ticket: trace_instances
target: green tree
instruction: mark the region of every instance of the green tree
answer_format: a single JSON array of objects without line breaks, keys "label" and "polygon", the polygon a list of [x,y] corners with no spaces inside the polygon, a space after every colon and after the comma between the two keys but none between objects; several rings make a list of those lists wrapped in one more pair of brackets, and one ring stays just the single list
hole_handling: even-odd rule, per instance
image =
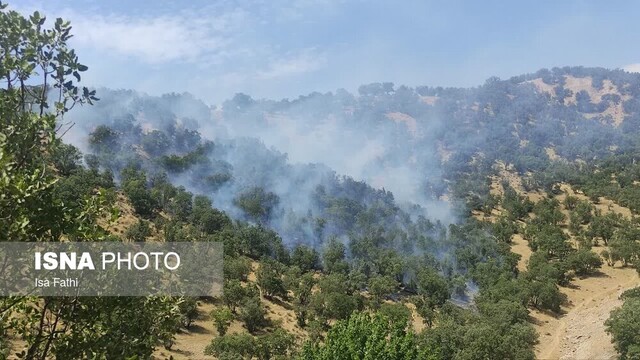
[{"label": "green tree", "polygon": [[527,268],[527,272],[523,274],[523,278],[531,281],[536,280],[540,281],[547,280],[551,280],[560,285],[567,285],[571,279],[569,272],[569,262],[554,261],[548,253],[538,251],[533,253],[530,257]]},{"label": "green tree", "polygon": [[125,238],[131,241],[138,242],[144,242],[151,234],[151,229],[149,225],[148,221],[140,219],[134,224],[129,227],[125,233]]},{"label": "green tree", "polygon": [[179,303],[179,311],[181,319],[181,325],[186,328],[190,328],[193,322],[198,316],[199,312],[198,311],[198,302],[196,298],[192,297],[184,297]]},{"label": "green tree", "polygon": [[560,292],[556,284],[551,279],[544,279],[533,281],[529,284],[531,304],[538,309],[547,309],[557,313],[560,312],[560,305],[566,300],[566,296]]},{"label": "green tree", "polygon": [[516,223],[506,217],[502,216],[493,224],[492,228],[494,236],[500,241],[506,243],[511,243],[512,236],[518,232],[518,227]]},{"label": "green tree", "polygon": [[189,220],[200,229],[203,233],[212,234],[221,230],[231,225],[231,221],[226,214],[216,209],[212,208],[211,201],[207,198],[203,196],[196,196],[194,199],[193,209]]},{"label": "green tree", "polygon": [[611,213],[604,215],[599,214],[601,213],[596,213],[591,222],[589,231],[589,235],[595,238],[601,238],[606,246],[611,238],[612,238],[619,223],[619,219],[615,214]]},{"label": "green tree", "polygon": [[368,284],[368,288],[371,299],[375,307],[377,307],[384,301],[386,297],[390,295],[395,291],[398,284],[394,279],[388,276],[374,276],[369,279]]},{"label": "green tree", "polygon": [[535,331],[527,324],[517,324],[507,328],[509,331],[504,331],[490,322],[478,322],[466,328],[463,337],[463,344],[460,350],[454,358],[459,359],[469,360],[478,359],[528,359],[533,360],[535,357],[531,346],[536,342],[537,338]]},{"label": "green tree", "polygon": [[312,293],[312,289],[315,283],[312,273],[306,273],[301,275],[299,270],[295,271],[290,270],[287,275],[287,287],[293,292],[293,304],[296,317],[299,326],[304,327],[306,326],[306,320],[307,320]]},{"label": "green tree", "polygon": [[571,222],[581,225],[585,225],[589,223],[592,219],[592,212],[593,206],[587,201],[579,201],[576,205],[574,209],[571,213]]},{"label": "green tree", "polygon": [[573,270],[577,275],[588,275],[593,273],[602,266],[602,259],[595,253],[591,251],[582,249],[573,253],[568,257],[566,261],[568,264],[569,268]]},{"label": "green tree", "polygon": [[621,307],[613,310],[610,315],[609,319],[605,321],[606,331],[611,334],[616,349],[620,354],[621,359],[636,359],[640,358],[640,297],[635,294],[637,296],[629,296]]},{"label": "green tree", "polygon": [[109,153],[117,151],[120,145],[120,134],[106,125],[100,125],[89,135],[89,144],[92,149],[98,153]]},{"label": "green tree", "polygon": [[144,150],[150,155],[156,157],[164,154],[171,146],[170,140],[165,133],[157,130],[150,131],[152,132],[144,134],[142,139],[141,144]]},{"label": "green tree", "polygon": [[362,303],[362,299],[358,294],[354,294],[355,291],[347,277],[341,274],[331,274],[322,277],[318,282],[318,287],[320,291],[313,294],[310,301],[310,307],[317,318],[324,319],[345,319],[349,317],[353,311],[361,307]]},{"label": "green tree", "polygon": [[71,175],[74,170],[79,169],[81,164],[82,156],[81,152],[74,146],[61,143],[56,147],[52,153],[52,161],[54,166],[58,171],[61,176],[67,176]]},{"label": "green tree", "polygon": [[623,262],[624,266],[636,264],[637,265],[640,258],[640,233],[640,228],[634,226],[631,222],[627,221],[622,223],[615,233],[610,243],[610,250],[612,257]]},{"label": "green tree", "polygon": [[367,313],[354,314],[347,320],[340,321],[333,327],[328,332],[324,343],[315,343],[307,342],[303,348],[299,359],[308,360],[357,359],[365,360],[384,359],[394,360],[423,359],[430,359],[429,354],[421,354],[418,349],[416,339],[414,334],[406,330],[406,323],[402,324],[392,323],[385,317],[379,314],[371,315]]},{"label": "green tree", "polygon": [[232,313],[236,314],[238,307],[248,298],[259,296],[259,292],[254,286],[249,285],[245,288],[240,281],[235,279],[231,280],[225,281],[223,289],[223,294],[222,298],[223,302],[229,309]]},{"label": "green tree", "polygon": [[256,281],[261,290],[263,295],[268,298],[272,298],[276,296],[283,298],[287,298],[287,292],[284,283],[283,276],[284,266],[276,261],[268,259],[264,259],[261,263],[256,273]]},{"label": "green tree", "polygon": [[449,287],[447,281],[432,269],[427,269],[419,272],[416,277],[416,289],[417,295],[412,298],[412,300],[416,307],[417,312],[419,313],[428,327],[432,327],[436,314],[436,310],[441,306],[449,299],[450,295]]},{"label": "green tree", "polygon": [[263,188],[255,187],[247,190],[239,195],[234,201],[235,205],[244,211],[254,222],[262,223],[269,219],[273,210],[279,202],[279,197],[274,193],[265,191]]},{"label": "green tree", "polygon": [[[0,239],[12,241],[59,241],[63,239],[101,240],[104,236],[95,220],[107,211],[105,191],[99,188],[90,194],[77,194],[84,198],[81,206],[67,207],[56,195],[57,176],[73,172],[77,162],[77,153],[62,145],[58,136],[56,121],[78,103],[91,103],[97,99],[94,91],[76,86],[87,67],[78,62],[78,57],[66,42],[72,36],[70,23],[57,18],[52,27],[45,26],[46,18],[38,12],[26,17],[0,4],[0,73],[4,80],[0,95],[0,117],[3,123],[0,127],[0,229]],[[24,350],[20,356],[30,359],[58,358],[149,357],[158,343],[170,342],[179,316],[175,298],[141,298],[85,297],[51,298],[20,297],[0,299],[0,312],[15,320],[11,322],[11,334],[24,340]],[[52,172],[57,167],[60,174]]]},{"label": "green tree", "polygon": [[247,281],[249,275],[252,269],[251,266],[251,262],[248,258],[244,257],[235,257],[225,256],[223,265],[224,271],[224,278],[227,280],[232,280]]},{"label": "green tree", "polygon": [[224,336],[226,333],[234,317],[232,313],[229,309],[225,308],[217,308],[212,310],[210,314],[211,318],[212,318],[217,331],[220,336]]},{"label": "green tree", "polygon": [[273,331],[257,337],[256,348],[256,357],[260,360],[281,359],[289,358],[293,351],[295,344],[295,337],[282,329],[277,329]]},{"label": "green tree", "polygon": [[254,337],[250,334],[243,333],[239,334],[228,334],[214,338],[210,344],[205,348],[204,355],[211,355],[215,356],[219,359],[252,359],[256,354],[256,346]]},{"label": "green tree", "polygon": [[502,202],[503,207],[506,209],[509,215],[513,219],[522,219],[527,216],[529,212],[533,209],[533,203],[525,197],[518,195],[516,191],[510,186],[506,186],[504,192],[504,196]]},{"label": "green tree", "polygon": [[292,353],[295,341],[292,335],[281,329],[258,336],[253,336],[249,334],[229,334],[219,337],[213,339],[211,343],[205,349],[205,355],[212,355],[221,360],[242,359],[251,359],[256,358],[260,360],[280,359],[289,358]]},{"label": "green tree", "polygon": [[315,270],[319,269],[319,256],[316,250],[304,245],[297,245],[293,250],[291,256],[291,263],[297,266],[304,272]]},{"label": "green tree", "polygon": [[345,259],[346,248],[344,244],[338,241],[336,237],[331,237],[327,243],[324,250],[323,255],[324,272],[329,273],[341,273],[345,274],[349,271],[349,266]]},{"label": "green tree", "polygon": [[408,325],[410,320],[412,316],[411,311],[407,306],[401,303],[382,303],[377,312],[389,319],[389,320],[393,326],[397,325],[399,326],[403,324]]},{"label": "green tree", "polygon": [[245,326],[250,333],[254,333],[258,330],[266,326],[267,322],[266,315],[266,311],[262,303],[258,297],[252,297],[246,299],[243,304],[241,309],[239,315],[240,320],[244,322]]},{"label": "green tree", "polygon": [[577,197],[569,195],[567,195],[564,201],[564,204],[567,209],[571,211],[575,209],[577,204],[578,204],[579,200]]},{"label": "green tree", "polygon": [[151,217],[157,207],[157,203],[147,186],[147,179],[146,174],[144,171],[137,169],[135,164],[130,164],[121,171],[122,185],[122,189],[129,199],[136,213],[144,217]]},{"label": "green tree", "polygon": [[186,221],[191,214],[192,210],[193,202],[193,196],[190,192],[186,191],[184,187],[178,187],[174,196],[172,197],[167,205],[167,209],[170,214],[176,219],[180,221]]},{"label": "green tree", "polygon": [[534,213],[536,216],[536,221],[541,224],[545,225],[556,226],[560,225],[567,217],[562,213],[560,209],[560,205],[558,200],[554,199],[545,198],[536,204],[534,208]]},{"label": "green tree", "polygon": [[520,323],[525,324],[528,320],[529,312],[521,303],[509,300],[500,300],[496,303],[490,302],[481,302],[478,306],[479,311],[485,318],[499,326],[512,325]]}]

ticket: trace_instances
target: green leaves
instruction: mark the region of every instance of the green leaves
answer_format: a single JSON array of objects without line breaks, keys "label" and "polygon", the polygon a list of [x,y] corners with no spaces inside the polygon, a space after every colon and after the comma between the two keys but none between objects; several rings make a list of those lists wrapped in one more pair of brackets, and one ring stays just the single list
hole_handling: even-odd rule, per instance
[{"label": "green leaves", "polygon": [[616,350],[620,353],[622,359],[637,359],[640,354],[640,297],[634,296],[628,296],[623,306],[612,311],[610,317],[605,323],[607,332],[611,334],[615,345]]},{"label": "green leaves", "polygon": [[[70,23],[60,18],[56,19],[53,28],[45,28],[46,18],[37,11],[27,18],[14,11],[6,11],[4,5],[0,9],[0,40],[3,50],[0,54],[0,71],[6,81],[6,90],[18,90],[23,104],[22,111],[33,111],[33,104],[42,115],[47,108],[47,95],[55,92],[44,91],[45,88],[57,89],[55,96],[58,104],[55,108],[55,115],[61,115],[68,111],[77,104],[88,103],[98,100],[93,94],[80,94],[75,83],[67,78],[72,74],[78,83],[81,79],[79,73],[88,70],[87,66],[79,63],[74,50],[68,48],[67,42],[72,36]],[[29,80],[34,73],[43,76],[40,84],[33,85]],[[27,108],[26,103],[31,104]]]},{"label": "green leaves", "polygon": [[233,313],[229,309],[225,308],[217,308],[211,311],[210,316],[212,318],[217,331],[220,336],[224,336],[233,319]]},{"label": "green leaves", "polygon": [[248,334],[231,334],[215,338],[205,349],[205,354],[214,355],[219,359],[251,359],[255,358],[262,360],[290,358],[291,351],[295,343],[294,337],[282,329],[278,329],[270,333],[255,337]]},{"label": "green leaves", "polygon": [[327,334],[325,344],[313,344],[309,342],[305,346],[299,359],[304,360],[319,360],[342,359],[365,360],[383,359],[392,360],[405,360],[421,358],[427,358],[425,353],[419,357],[418,347],[414,334],[405,330],[406,324],[399,324],[393,323],[386,317],[379,314],[371,315],[367,313],[353,314],[348,320],[339,321]]},{"label": "green leaves", "polygon": [[29,17],[32,23],[32,24],[40,26],[44,24],[46,20],[46,17],[41,17],[40,13],[37,11],[35,11],[33,15]]}]

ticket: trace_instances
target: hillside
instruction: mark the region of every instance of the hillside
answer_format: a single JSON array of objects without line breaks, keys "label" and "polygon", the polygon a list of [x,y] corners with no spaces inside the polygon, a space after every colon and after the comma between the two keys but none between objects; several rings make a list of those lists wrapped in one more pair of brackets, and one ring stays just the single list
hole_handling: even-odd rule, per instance
[{"label": "hillside", "polygon": [[[542,359],[559,358],[563,359],[586,358],[611,359],[617,358],[610,334],[606,333],[604,323],[612,309],[619,307],[623,302],[618,298],[623,292],[640,286],[640,278],[635,270],[627,267],[613,266],[609,265],[601,268],[595,277],[577,277],[560,290],[566,297],[559,314],[555,314],[544,311],[535,310],[530,313],[532,323],[540,338],[539,342],[536,346],[536,357]],[[568,184],[560,184],[559,188],[562,192],[554,196],[560,203],[560,209],[569,220],[571,212],[566,206],[566,197],[573,197],[591,204],[595,210],[605,215],[611,213],[620,215],[630,220],[633,216],[631,211],[606,198],[599,198],[595,204],[581,192],[576,192]],[[504,169],[504,165],[499,166],[500,176],[494,178],[491,184],[492,193],[502,196],[505,191],[499,180],[505,180],[523,196],[534,202],[540,201],[546,194],[526,192],[522,187],[520,177]],[[520,271],[526,271],[532,252],[526,240],[519,234],[514,234],[511,243],[511,251],[521,256],[517,265]],[[494,223],[499,220],[500,215],[505,213],[505,209],[498,206],[488,216],[479,211],[473,213],[477,219]],[[612,250],[604,245],[598,252]],[[571,235],[567,229],[569,224],[567,221],[564,225],[566,232]],[[577,244],[577,239],[572,235],[572,241]]]},{"label": "hillside", "polygon": [[[475,88],[406,87],[384,82],[359,86],[358,92],[313,93],[290,100],[256,99],[241,93],[217,106],[209,106],[190,94],[145,95],[134,91],[80,88],[81,74],[88,69],[67,45],[72,27],[59,18],[51,28],[42,28],[47,21],[37,12],[27,18],[0,5],[3,50],[0,55],[7,82],[0,90],[0,114],[6,126],[0,127],[0,235],[4,241],[57,242],[73,241],[222,243],[224,247],[224,293],[216,297],[0,297],[0,356],[33,359],[60,358],[131,358],[306,359],[517,359],[582,357],[586,354],[635,356],[640,348],[637,342],[638,272],[640,268],[640,146],[640,75],[617,70],[575,67],[557,68],[503,80],[492,78]],[[49,97],[48,88],[57,91],[57,101]],[[43,70],[43,82],[36,81],[37,69]]]},{"label": "hillside", "polygon": [[[533,287],[507,299],[522,298],[539,339],[534,351],[537,357],[574,357],[598,350],[603,357],[613,356],[614,350],[603,324],[611,310],[620,305],[619,293],[638,285],[636,270],[631,269],[638,256],[637,241],[629,239],[634,250],[616,240],[613,247],[600,245],[593,218],[609,219],[607,214],[619,214],[607,235],[617,239],[616,228],[637,228],[636,213],[640,207],[636,177],[638,115],[635,109],[640,76],[602,69],[564,68],[504,80],[492,79],[475,89],[409,88],[386,83],[362,86],[357,96],[339,90],[336,94],[311,94],[292,101],[255,100],[241,93],[218,108],[210,108],[187,94],[155,98],[128,92],[103,90],[102,103],[74,115],[79,125],[69,134],[80,147],[94,153],[98,162],[115,173],[135,167],[149,173],[158,173],[211,200],[234,219],[272,228],[281,236],[285,247],[301,253],[311,250],[322,257],[310,269],[326,271],[325,245],[337,238],[344,242],[345,260],[352,265],[380,256],[360,251],[361,243],[413,257],[417,248],[401,238],[423,238],[420,251],[438,255],[426,261],[449,280],[450,295],[455,301],[473,299],[483,314],[491,314],[489,304],[503,301],[502,286]],[[308,336],[308,331],[291,322],[296,306],[287,300],[274,302],[261,296],[263,306],[301,341]],[[499,243],[483,240],[482,231],[498,232],[494,238],[507,240],[514,257],[488,281],[484,262],[513,257]],[[415,291],[406,267],[381,295],[387,299],[397,299],[396,291]],[[211,329],[203,333],[177,335],[176,353],[211,336]],[[425,336],[440,331],[438,323],[448,321],[437,316],[433,321],[420,309],[410,317],[424,320],[427,330],[413,326]],[[355,285],[367,303],[373,274],[384,275],[373,267],[361,270],[369,284]],[[550,207],[561,220],[537,224],[537,207]],[[524,195],[526,212],[500,204],[513,201],[513,194]],[[582,205],[581,222],[575,224],[576,210],[565,205],[568,197]],[[499,279],[502,272],[512,274],[511,285]],[[602,259],[601,251],[626,253]],[[422,306],[418,300],[408,296],[408,307]],[[537,268],[531,268],[530,259],[535,253]],[[169,202],[163,213],[175,213]],[[483,222],[470,223],[470,214]],[[151,193],[158,187],[151,179]],[[375,236],[371,226],[380,226]],[[248,257],[263,256],[249,251]]]}]

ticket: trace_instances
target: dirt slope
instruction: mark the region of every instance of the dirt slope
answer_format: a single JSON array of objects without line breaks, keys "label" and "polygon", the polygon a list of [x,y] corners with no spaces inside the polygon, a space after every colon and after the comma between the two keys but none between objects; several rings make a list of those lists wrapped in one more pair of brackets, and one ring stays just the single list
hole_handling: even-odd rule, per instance
[{"label": "dirt slope", "polygon": [[562,292],[568,296],[568,305],[563,307],[564,314],[557,317],[538,311],[531,311],[534,325],[540,337],[539,342],[535,350],[538,359],[615,359],[617,356],[610,337],[605,331],[604,322],[609,316],[609,312],[623,303],[617,298],[623,291],[640,285],[640,279],[636,271],[630,268],[610,267],[605,265],[599,276],[573,280],[570,287],[562,288]]},{"label": "dirt slope", "polygon": [[[605,331],[604,323],[612,310],[622,305],[618,297],[625,290],[640,286],[640,277],[635,269],[603,265],[599,276],[595,276],[573,280],[571,286],[560,289],[568,297],[568,305],[562,308],[565,313],[557,318],[538,312],[532,312],[535,327],[540,335],[540,342],[536,348],[536,356],[541,359],[617,359],[617,354],[611,342],[611,338]],[[595,207],[604,213],[614,212],[631,218],[631,211],[627,208],[620,206],[609,199],[601,198]],[[582,200],[589,200],[586,196],[574,190],[567,184],[561,184],[561,190]],[[596,247],[592,249],[597,253],[601,252],[605,247]],[[556,197],[561,201],[567,196],[563,194]]]},{"label": "dirt slope", "polygon": [[[532,323],[539,336],[539,344],[535,346],[536,358],[541,359],[616,359],[617,354],[611,342],[611,338],[605,331],[604,323],[612,310],[622,305],[618,297],[625,290],[640,286],[640,277],[635,269],[617,266],[611,267],[605,264],[598,275],[584,278],[575,278],[568,287],[561,288],[561,292],[567,296],[567,303],[562,308],[563,313],[559,316],[533,309],[530,313]],[[503,164],[499,163],[499,175],[492,179],[491,194],[503,194],[501,181],[506,179],[517,192],[533,201],[538,201],[546,195],[539,193],[528,193],[523,190],[521,179]],[[528,260],[532,252],[527,242],[520,234],[515,234],[512,240],[511,251],[522,256],[517,266],[520,271],[526,270]],[[611,199],[601,198],[595,208],[605,213],[613,212],[628,217],[632,216],[630,209],[615,204]],[[561,202],[569,195],[575,196],[581,200],[588,200],[587,196],[573,189],[567,184],[561,184],[560,189],[564,192],[555,197]],[[476,218],[487,221],[494,221],[503,209],[497,208],[488,218],[479,213],[475,214]],[[600,253],[605,247],[594,247],[593,251]],[[563,213],[568,214],[567,210],[562,206]]]}]

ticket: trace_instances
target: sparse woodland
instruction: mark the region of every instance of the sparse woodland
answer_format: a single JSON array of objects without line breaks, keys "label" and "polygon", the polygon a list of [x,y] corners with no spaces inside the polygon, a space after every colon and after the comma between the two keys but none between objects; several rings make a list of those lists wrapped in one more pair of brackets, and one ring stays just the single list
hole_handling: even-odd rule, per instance
[{"label": "sparse woodland", "polygon": [[[576,279],[600,276],[602,267],[640,268],[640,75],[596,68],[556,68],[505,80],[494,78],[473,89],[394,86],[391,82],[363,85],[356,96],[345,91],[309,94],[294,100],[255,100],[241,93],[224,103],[213,120],[212,109],[190,94],[153,97],[129,91],[78,87],[86,67],[66,44],[72,33],[69,23],[36,13],[26,17],[4,9],[0,11],[0,115],[0,237],[2,241],[212,241],[224,243],[224,294],[218,298],[44,298],[26,297],[0,298],[0,357],[34,359],[206,357],[232,359],[533,359],[539,336],[530,321],[533,310],[560,316],[568,300],[563,291]],[[409,165],[420,193],[412,204],[389,189],[339,173],[326,164],[289,161],[289,155],[252,137],[228,135],[270,126],[270,117],[293,119],[304,132],[327,118],[338,119],[340,133],[349,130],[354,143],[369,138],[384,139],[385,153],[366,165],[368,172],[392,174]],[[624,304],[604,323],[622,359],[640,357],[640,302],[637,289],[623,293]],[[188,342],[196,321],[208,321],[213,329],[200,353],[180,354],[175,341]],[[511,250],[515,236],[525,239],[528,259]],[[573,92],[572,78],[591,78],[591,88]],[[624,215],[601,206],[603,198],[630,212]],[[294,316],[280,318],[271,310],[278,306]],[[338,137],[336,147],[355,150]],[[608,109],[622,108],[622,118]]]}]

